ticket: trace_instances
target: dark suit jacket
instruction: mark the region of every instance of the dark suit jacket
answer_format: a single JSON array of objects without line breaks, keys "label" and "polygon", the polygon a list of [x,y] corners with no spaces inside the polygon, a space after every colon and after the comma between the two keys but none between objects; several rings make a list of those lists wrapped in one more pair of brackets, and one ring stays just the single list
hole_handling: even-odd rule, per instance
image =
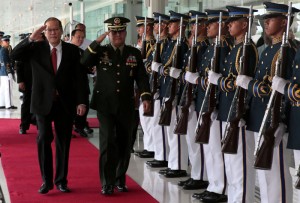
[{"label": "dark suit jacket", "polygon": [[[28,38],[26,38],[13,49],[11,56],[14,60],[29,60],[32,68],[32,93],[31,112],[35,114],[44,115],[49,114],[53,103],[53,99],[56,92],[57,91],[61,101],[67,113],[74,114],[76,113],[76,106],[79,104],[86,104],[86,97],[87,93],[86,88],[86,75],[85,70],[81,67],[79,62],[80,58],[79,52],[76,46],[62,41],[62,57],[60,65],[56,74],[54,74],[53,68],[51,62],[49,41],[35,42],[29,42]],[[29,57],[26,59],[23,57]]]}]

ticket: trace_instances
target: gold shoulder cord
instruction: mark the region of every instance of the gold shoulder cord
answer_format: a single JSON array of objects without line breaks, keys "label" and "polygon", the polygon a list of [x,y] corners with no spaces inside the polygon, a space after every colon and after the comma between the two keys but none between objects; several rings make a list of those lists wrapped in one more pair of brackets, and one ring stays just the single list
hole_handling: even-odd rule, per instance
[{"label": "gold shoulder cord", "polygon": [[241,74],[239,72],[239,60],[241,56],[240,57],[241,53],[240,53],[243,46],[240,46],[237,52],[235,63],[235,68],[237,72],[237,74]]},{"label": "gold shoulder cord", "polygon": [[167,62],[164,66],[164,67],[168,67],[172,62],[174,54],[175,56],[176,45],[175,45],[172,51],[171,56],[170,56],[168,61]]},{"label": "gold shoulder cord", "polygon": [[273,78],[275,74],[276,64],[276,62],[280,53],[280,48],[276,53],[272,61],[271,66],[271,71],[270,76]]},{"label": "gold shoulder cord", "polygon": [[146,54],[146,57],[147,59],[152,52],[153,50],[154,52],[154,46],[149,43],[150,48],[148,50]]}]

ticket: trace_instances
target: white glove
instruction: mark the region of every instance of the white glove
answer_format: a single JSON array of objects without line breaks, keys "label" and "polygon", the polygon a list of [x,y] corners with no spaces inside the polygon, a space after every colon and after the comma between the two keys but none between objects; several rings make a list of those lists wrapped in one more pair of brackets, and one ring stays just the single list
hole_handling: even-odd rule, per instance
[{"label": "white glove", "polygon": [[246,90],[248,89],[248,86],[250,82],[253,78],[245,75],[238,75],[236,79],[236,85],[241,87],[242,88]]},{"label": "white glove", "polygon": [[245,126],[246,125],[246,121],[244,119],[240,119],[238,126],[241,128]]},{"label": "white glove", "polygon": [[161,63],[153,62],[152,61],[151,67],[152,71],[158,72],[159,70],[159,68],[162,64]]},{"label": "white glove", "polygon": [[171,77],[176,79],[180,76],[181,70],[173,67],[170,68],[170,73],[169,74]]},{"label": "white glove", "polygon": [[219,84],[218,83],[218,79],[223,75],[219,73],[216,73],[210,70],[208,73],[208,79],[209,83],[211,83],[215,85]]},{"label": "white glove", "polygon": [[147,62],[147,59],[143,59],[143,63]]},{"label": "white glove", "polygon": [[282,94],[284,94],[284,89],[286,85],[289,81],[275,75],[272,80],[272,89],[277,91],[278,92]]},{"label": "white glove", "polygon": [[154,100],[157,100],[158,99],[160,95],[159,92],[156,92],[153,97]]},{"label": "white glove", "polygon": [[283,123],[279,123],[279,125],[274,134],[275,140],[274,146],[276,147],[279,146],[280,143],[286,131],[287,126]]},{"label": "white glove", "polygon": [[10,81],[11,80],[12,82],[13,78],[13,77],[11,73],[8,73],[8,77]]},{"label": "white glove", "polygon": [[211,122],[212,120],[211,125],[212,123],[212,122],[216,120],[218,115],[218,111],[216,110],[214,110],[211,114]]},{"label": "white glove", "polygon": [[194,73],[187,71],[185,74],[185,80],[190,83],[193,84],[197,84],[198,78],[199,78],[199,74],[198,73]]}]

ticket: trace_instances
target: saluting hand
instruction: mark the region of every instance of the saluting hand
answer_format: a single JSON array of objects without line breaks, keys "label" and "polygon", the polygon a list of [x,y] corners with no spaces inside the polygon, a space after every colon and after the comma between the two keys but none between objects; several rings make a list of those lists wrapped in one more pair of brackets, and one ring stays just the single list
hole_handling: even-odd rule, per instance
[{"label": "saluting hand", "polygon": [[35,41],[39,40],[41,37],[41,33],[45,30],[47,26],[45,25],[42,26],[38,29],[33,32],[29,37],[30,40]]},{"label": "saluting hand", "polygon": [[149,113],[150,111],[150,101],[148,100],[144,100],[143,103],[143,107],[144,113]]},{"label": "saluting hand", "polygon": [[111,31],[108,31],[99,36],[96,40],[96,42],[101,43],[106,37],[110,32]]}]

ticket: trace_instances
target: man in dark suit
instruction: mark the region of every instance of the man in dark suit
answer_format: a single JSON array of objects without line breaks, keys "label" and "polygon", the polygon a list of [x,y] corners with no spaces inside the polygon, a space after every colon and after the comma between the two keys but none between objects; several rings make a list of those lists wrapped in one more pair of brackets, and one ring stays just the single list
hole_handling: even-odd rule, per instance
[{"label": "man in dark suit", "polygon": [[[150,107],[150,92],[149,81],[143,63],[140,51],[133,47],[125,45],[126,31],[126,25],[130,20],[122,17],[114,17],[106,20],[104,23],[108,23],[108,27],[109,31],[101,35],[93,42],[89,46],[85,51],[81,61],[84,66],[91,67],[97,65],[97,80],[93,92],[91,103],[91,108],[97,110],[97,114],[100,124],[100,158],[99,162],[100,172],[100,178],[102,186],[102,194],[109,195],[113,193],[115,185],[119,192],[127,192],[125,175],[128,168],[130,156],[131,144],[131,136],[133,128],[134,116],[134,82],[135,80],[142,97],[144,111],[149,113]],[[104,45],[98,45],[109,35],[110,44]]]},{"label": "man in dark suit", "polygon": [[[77,110],[77,115],[83,115],[86,110],[86,95],[85,80],[86,76],[85,71],[80,65],[79,59],[80,57],[78,48],[74,45],[61,41],[61,36],[63,32],[61,23],[57,18],[51,17],[46,20],[43,26],[36,30],[32,34],[17,45],[13,50],[11,55],[14,60],[24,60],[24,55],[29,60],[32,68],[32,74],[33,80],[32,89],[31,112],[36,115],[37,123],[39,130],[37,139],[38,147],[38,154],[39,162],[43,183],[38,192],[44,194],[49,192],[55,184],[58,190],[62,192],[71,192],[67,185],[68,163],[70,142],[72,134],[73,119]],[[53,141],[52,120],[54,124],[56,136],[55,142],[56,146],[56,172],[53,185],[53,166],[51,142]],[[44,30],[47,41],[36,41]]]}]

